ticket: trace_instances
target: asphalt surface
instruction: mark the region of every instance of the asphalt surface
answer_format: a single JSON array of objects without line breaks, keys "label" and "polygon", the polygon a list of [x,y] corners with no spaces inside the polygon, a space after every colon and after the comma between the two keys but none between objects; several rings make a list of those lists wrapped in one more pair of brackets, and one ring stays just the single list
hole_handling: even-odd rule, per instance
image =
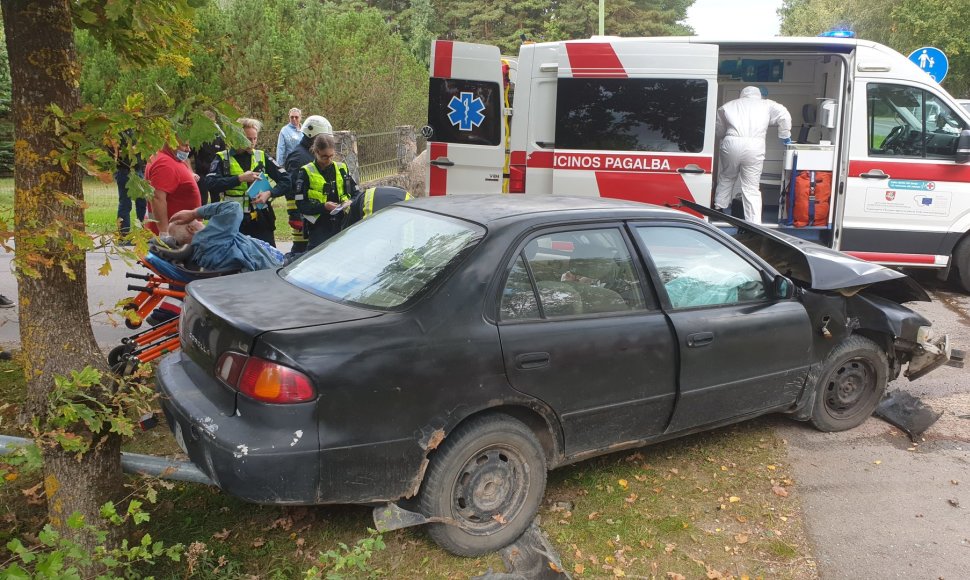
[{"label": "asphalt surface", "polygon": [[[903,388],[945,414],[915,445],[900,430],[874,417],[858,428],[844,433],[821,433],[807,425],[779,417],[775,421],[777,431],[788,443],[790,459],[819,576],[824,579],[895,578],[956,580],[970,578],[970,389],[969,370],[944,367],[914,382],[902,378],[890,384],[890,389]],[[89,301],[92,325],[99,344],[107,350],[132,333],[118,316],[109,312],[119,300],[135,295],[127,290],[126,272],[146,272],[116,256],[93,253],[88,256]],[[934,302],[909,304],[930,319],[938,333],[948,333],[955,347],[970,350],[970,297],[924,273],[916,276],[932,295]],[[15,347],[20,342],[17,308],[0,310],[0,345]],[[0,293],[15,299],[13,275],[0,276]],[[0,272],[9,272],[10,255],[0,255]],[[97,273],[107,259],[112,269],[106,277]]]}]

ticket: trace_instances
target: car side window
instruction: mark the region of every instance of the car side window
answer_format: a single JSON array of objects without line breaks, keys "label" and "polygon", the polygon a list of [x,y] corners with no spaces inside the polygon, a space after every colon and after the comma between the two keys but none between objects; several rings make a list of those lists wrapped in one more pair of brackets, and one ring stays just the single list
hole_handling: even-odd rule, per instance
[{"label": "car side window", "polygon": [[745,260],[722,242],[700,231],[685,227],[658,226],[654,227],[640,227],[636,230],[655,266],[672,306],[676,308],[684,308],[734,304],[767,299],[767,295],[764,281],[760,271]]},{"label": "car side window", "polygon": [[530,241],[516,260],[503,289],[500,316],[501,320],[516,320],[623,312],[646,309],[643,293],[631,255],[619,229],[598,229],[594,230],[562,231],[541,235]]}]

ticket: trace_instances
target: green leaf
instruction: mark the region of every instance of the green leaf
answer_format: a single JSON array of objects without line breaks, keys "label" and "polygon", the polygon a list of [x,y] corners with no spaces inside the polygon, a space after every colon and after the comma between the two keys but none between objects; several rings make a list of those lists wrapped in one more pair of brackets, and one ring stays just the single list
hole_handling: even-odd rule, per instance
[{"label": "green leaf", "polygon": [[55,103],[50,103],[49,107],[56,117],[63,118],[65,115],[63,111],[60,106]]},{"label": "green leaf", "polygon": [[72,529],[80,529],[84,524],[84,516],[79,512],[74,512],[67,520],[67,526]]},{"label": "green leaf", "polygon": [[6,580],[31,580],[33,577],[22,568],[16,564],[12,564],[2,571],[3,578]]}]

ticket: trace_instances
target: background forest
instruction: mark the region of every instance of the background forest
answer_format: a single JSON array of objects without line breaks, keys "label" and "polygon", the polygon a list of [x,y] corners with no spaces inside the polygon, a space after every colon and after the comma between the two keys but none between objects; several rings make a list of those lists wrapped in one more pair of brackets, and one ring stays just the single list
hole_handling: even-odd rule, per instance
[{"label": "background forest", "polygon": [[[423,125],[426,118],[427,63],[433,38],[498,44],[506,54],[515,54],[523,39],[539,41],[589,37],[597,33],[597,2],[569,0],[196,0],[203,5],[197,12],[191,53],[139,68],[124,63],[112,47],[99,45],[85,29],[76,31],[82,66],[82,101],[97,107],[118,107],[130,93],[143,93],[150,104],[162,109],[169,98],[178,101],[199,94],[233,103],[239,110],[264,121],[267,128],[260,137],[270,149],[290,107],[299,106],[306,114],[324,114],[337,129],[352,129],[360,133],[382,131],[401,124]],[[862,38],[884,43],[905,54],[922,45],[936,45],[950,57],[950,72],[943,85],[958,98],[970,95],[970,39],[959,25],[970,11],[970,0],[784,0],[779,11],[782,34],[813,36],[838,24],[849,25]],[[692,34],[684,20],[693,0],[606,0],[606,34],[623,36],[655,36]],[[0,42],[0,175],[8,174],[12,159],[12,125],[8,117],[10,85],[5,43]]]}]

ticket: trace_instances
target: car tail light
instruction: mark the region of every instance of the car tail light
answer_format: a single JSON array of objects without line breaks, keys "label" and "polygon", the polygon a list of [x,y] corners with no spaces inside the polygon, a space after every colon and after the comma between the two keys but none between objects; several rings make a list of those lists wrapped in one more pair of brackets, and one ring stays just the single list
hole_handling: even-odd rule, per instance
[{"label": "car tail light", "polygon": [[309,378],[304,374],[294,369],[257,357],[248,357],[240,353],[226,352],[220,357],[215,370],[217,377],[228,385],[236,388],[242,393],[256,400],[280,404],[305,402],[315,398],[315,391]]},{"label": "car tail light", "polygon": [[520,165],[510,165],[509,170],[509,193],[525,193],[526,166]]}]

